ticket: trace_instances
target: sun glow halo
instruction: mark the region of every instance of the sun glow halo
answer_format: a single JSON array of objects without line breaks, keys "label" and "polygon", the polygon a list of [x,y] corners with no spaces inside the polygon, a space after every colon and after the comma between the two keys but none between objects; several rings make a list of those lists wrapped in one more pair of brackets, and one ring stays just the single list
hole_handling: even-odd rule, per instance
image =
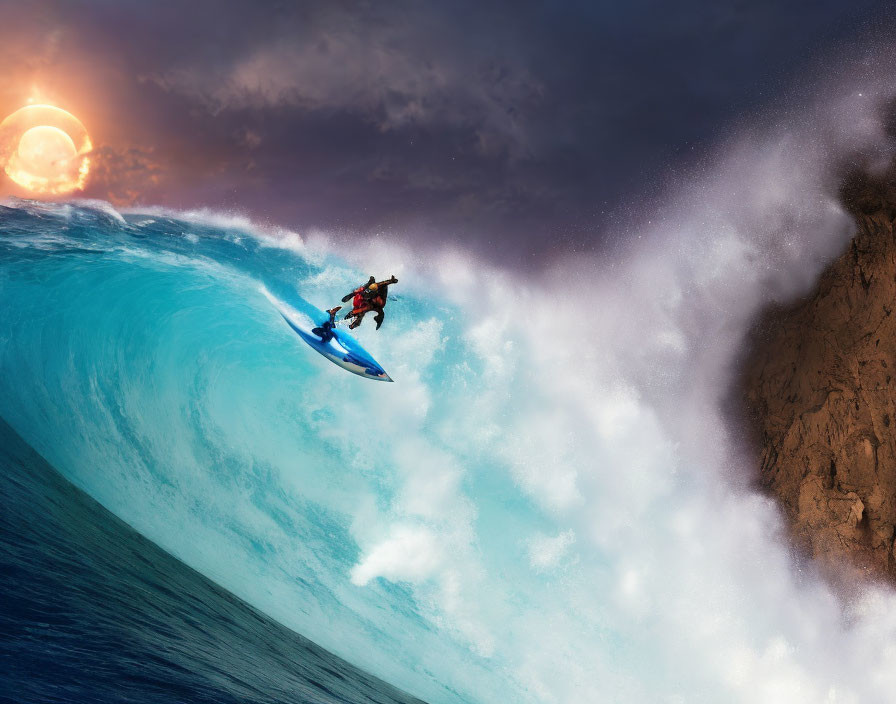
[{"label": "sun glow halo", "polygon": [[89,160],[87,156],[93,146],[82,123],[65,110],[49,105],[29,105],[13,113],[0,123],[0,161],[7,176],[16,184],[36,195],[63,195],[84,188],[89,171]]}]

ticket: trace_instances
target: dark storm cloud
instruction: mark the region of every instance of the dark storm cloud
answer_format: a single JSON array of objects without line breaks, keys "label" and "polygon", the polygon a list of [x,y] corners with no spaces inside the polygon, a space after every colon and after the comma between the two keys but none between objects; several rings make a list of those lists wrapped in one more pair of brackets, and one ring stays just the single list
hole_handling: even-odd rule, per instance
[{"label": "dark storm cloud", "polygon": [[513,57],[504,57],[498,52],[444,40],[443,23],[420,15],[417,4],[402,8],[400,25],[372,12],[328,12],[309,28],[298,26],[288,32],[282,27],[261,46],[250,46],[230,56],[224,64],[181,66],[143,78],[156,82],[161,88],[201,99],[215,115],[225,110],[260,110],[292,107],[307,112],[345,112],[363,118],[384,132],[419,126],[466,129],[476,136],[476,148],[485,154],[526,156],[525,113],[528,106],[537,104],[545,93],[536,78]]},{"label": "dark storm cloud", "polygon": [[[98,177],[91,195],[151,203],[239,207],[294,227],[316,226],[365,233],[389,229],[403,236],[461,240],[515,263],[551,249],[593,245],[609,211],[655,190],[667,168],[686,162],[744,112],[774,97],[801,63],[857,30],[876,9],[873,0],[855,2],[664,2],[639,0],[626,3],[461,2],[423,3],[76,2],[5,4],[1,39],[13,41],[0,55],[45,81],[64,65],[81,67],[74,81],[106,108],[99,125]],[[23,59],[22,45],[35,49]]]}]

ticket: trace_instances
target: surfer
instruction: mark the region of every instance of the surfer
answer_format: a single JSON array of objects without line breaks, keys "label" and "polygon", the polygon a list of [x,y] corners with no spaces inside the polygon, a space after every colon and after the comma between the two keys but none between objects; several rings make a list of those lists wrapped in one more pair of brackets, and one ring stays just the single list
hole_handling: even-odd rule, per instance
[{"label": "surfer", "polygon": [[377,283],[374,277],[370,276],[368,282],[360,286],[342,298],[343,304],[352,299],[352,310],[345,315],[344,319],[354,318],[348,328],[353,329],[359,326],[367,312],[375,311],[376,330],[380,328],[384,318],[384,308],[387,301],[389,285],[397,283],[397,278],[393,276],[386,280]]},{"label": "surfer", "polygon": [[329,320],[325,321],[322,326],[313,328],[312,333],[319,336],[323,342],[327,342],[335,336],[333,330],[335,326],[335,317],[337,312],[341,310],[341,306],[337,306],[328,310]]}]

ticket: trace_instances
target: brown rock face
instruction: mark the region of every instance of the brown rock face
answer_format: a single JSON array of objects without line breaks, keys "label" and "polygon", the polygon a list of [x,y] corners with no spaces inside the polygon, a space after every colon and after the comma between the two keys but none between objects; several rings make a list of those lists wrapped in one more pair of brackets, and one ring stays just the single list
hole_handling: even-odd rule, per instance
[{"label": "brown rock face", "polygon": [[843,190],[845,200],[857,219],[858,232],[847,250],[824,272],[814,292],[793,307],[768,311],[754,328],[744,371],[743,392],[750,418],[754,421],[760,456],[760,482],[779,498],[789,517],[795,541],[829,569],[850,565],[896,581],[896,313],[896,193],[887,180],[852,177]]}]

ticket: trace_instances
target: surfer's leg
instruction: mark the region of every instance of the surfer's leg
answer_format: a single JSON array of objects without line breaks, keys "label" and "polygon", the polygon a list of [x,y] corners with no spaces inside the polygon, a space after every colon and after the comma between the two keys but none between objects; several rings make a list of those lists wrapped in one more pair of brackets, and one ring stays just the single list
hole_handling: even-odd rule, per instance
[{"label": "surfer's leg", "polygon": [[382,308],[378,308],[375,315],[376,329],[378,330],[382,324],[384,317],[384,311]]},{"label": "surfer's leg", "polygon": [[366,312],[367,311],[363,311],[356,314],[353,321],[349,326],[349,329],[354,329],[358,327],[361,323]]},{"label": "surfer's leg", "polygon": [[333,323],[328,321],[324,323],[321,327],[316,327],[312,329],[312,333],[320,337],[323,342],[327,342],[334,337],[333,328]]}]

